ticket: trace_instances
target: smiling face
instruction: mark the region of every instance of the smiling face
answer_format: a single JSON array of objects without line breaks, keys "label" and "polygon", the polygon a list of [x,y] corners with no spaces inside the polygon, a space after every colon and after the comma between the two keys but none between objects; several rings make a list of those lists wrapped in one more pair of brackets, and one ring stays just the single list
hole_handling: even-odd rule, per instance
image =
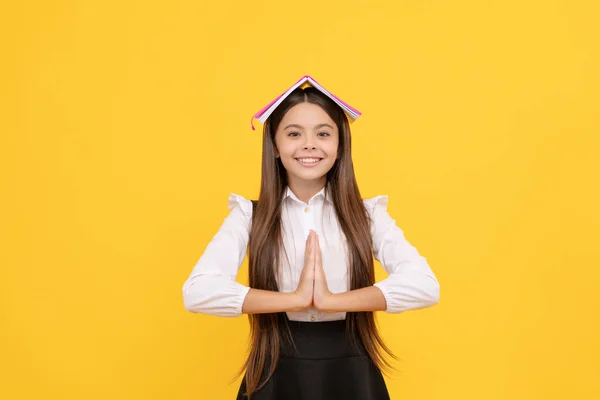
[{"label": "smiling face", "polygon": [[275,142],[277,149],[277,155],[280,159],[287,172],[288,183],[290,187],[313,186],[322,187],[326,181],[326,174],[333,166],[338,155],[339,133],[335,123],[321,107],[313,103],[303,102],[291,107],[281,121],[275,135]]}]

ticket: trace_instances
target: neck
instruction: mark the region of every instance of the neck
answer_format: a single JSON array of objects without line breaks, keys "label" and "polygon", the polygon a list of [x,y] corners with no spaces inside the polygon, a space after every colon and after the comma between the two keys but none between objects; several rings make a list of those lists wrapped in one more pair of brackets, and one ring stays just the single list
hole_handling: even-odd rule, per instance
[{"label": "neck", "polygon": [[321,179],[312,181],[298,182],[288,182],[288,185],[292,191],[298,198],[306,203],[317,193],[325,186],[326,182],[326,178],[325,176]]}]

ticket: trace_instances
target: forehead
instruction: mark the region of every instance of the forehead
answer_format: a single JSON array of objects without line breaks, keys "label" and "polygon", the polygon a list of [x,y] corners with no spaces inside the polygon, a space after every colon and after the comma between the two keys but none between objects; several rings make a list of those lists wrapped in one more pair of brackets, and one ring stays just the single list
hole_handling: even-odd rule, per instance
[{"label": "forehead", "polygon": [[288,111],[283,118],[280,124],[282,128],[290,124],[306,125],[307,126],[322,124],[326,123],[336,127],[335,123],[321,107],[312,103],[304,102],[296,105],[288,110]]}]

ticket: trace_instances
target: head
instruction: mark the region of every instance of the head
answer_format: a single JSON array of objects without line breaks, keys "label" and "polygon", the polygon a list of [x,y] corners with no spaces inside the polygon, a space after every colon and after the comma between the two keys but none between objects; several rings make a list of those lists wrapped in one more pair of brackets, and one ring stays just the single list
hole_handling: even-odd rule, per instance
[{"label": "head", "polygon": [[340,135],[344,133],[344,128],[343,122],[346,118],[342,111],[338,106],[315,89],[308,88],[291,94],[292,99],[283,107],[278,108],[271,122],[270,133],[274,147],[275,157],[279,162],[279,166],[285,168],[287,184],[293,188],[308,186],[318,189],[326,183],[326,176],[337,160],[340,148]]},{"label": "head", "polygon": [[[263,184],[280,189],[282,194],[286,185],[295,188],[308,186],[318,190],[341,170],[353,169],[350,151],[350,127],[344,111],[334,102],[315,88],[308,87],[304,89],[297,89],[288,96],[265,122],[263,133],[263,158],[262,162]],[[315,163],[301,163],[301,159],[308,161],[319,160]]]},{"label": "head", "polygon": [[[351,155],[351,134],[348,120],[344,112],[336,103],[313,87],[296,89],[281,103],[265,122],[263,132],[261,188],[257,207],[253,214],[248,247],[249,269],[249,286],[258,289],[279,291],[277,278],[284,250],[281,225],[281,206],[286,186],[320,188],[324,185],[329,187],[335,211],[347,243],[349,288],[353,290],[373,285],[375,280],[369,217],[362,200],[355,177]],[[282,341],[291,342],[291,337],[283,313],[249,315],[251,336],[250,341],[250,353],[240,372],[246,371],[246,387],[250,395],[266,382],[260,380],[264,369],[268,368],[267,377],[273,375]],[[351,338],[362,341],[374,363],[385,371],[391,366],[384,356],[383,352],[395,358],[378,333],[372,312],[348,312],[346,316],[346,326]],[[317,163],[304,165],[300,160],[307,158],[318,159]]]}]

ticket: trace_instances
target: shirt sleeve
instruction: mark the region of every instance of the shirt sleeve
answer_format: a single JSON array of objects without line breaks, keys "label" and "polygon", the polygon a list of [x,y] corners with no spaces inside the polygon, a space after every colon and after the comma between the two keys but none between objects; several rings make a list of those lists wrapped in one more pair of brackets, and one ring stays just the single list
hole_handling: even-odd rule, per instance
[{"label": "shirt sleeve", "polygon": [[185,309],[194,313],[200,313],[226,317],[236,317],[242,315],[242,305],[250,288],[237,282],[236,277],[240,267],[246,256],[252,212],[252,202],[239,195],[231,193],[228,199],[228,207],[230,211],[217,232],[209,243],[187,279],[183,285],[182,290]]},{"label": "shirt sleeve", "polygon": [[439,284],[425,257],[421,256],[415,247],[407,241],[401,229],[387,211],[388,196],[377,196],[370,199],[365,199],[364,203],[371,217],[371,233],[373,241],[374,256],[389,274],[387,278],[374,284],[382,291],[387,303],[386,312],[397,313],[429,307],[439,303]]}]

